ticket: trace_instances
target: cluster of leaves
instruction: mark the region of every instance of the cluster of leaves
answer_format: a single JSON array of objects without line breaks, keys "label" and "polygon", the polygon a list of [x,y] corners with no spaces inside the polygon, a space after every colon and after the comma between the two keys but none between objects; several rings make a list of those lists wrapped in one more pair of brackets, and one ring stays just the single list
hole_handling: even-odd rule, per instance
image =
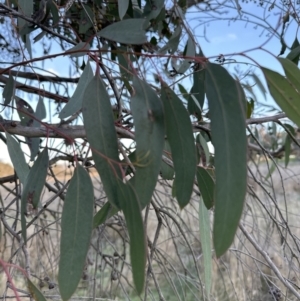
[{"label": "cluster of leaves", "polygon": [[[173,179],[173,195],[182,209],[190,202],[195,183],[204,199],[200,201],[200,228],[206,271],[206,288],[209,294],[211,279],[211,248],[208,210],[214,209],[213,243],[217,258],[225,253],[233,241],[243,209],[247,180],[247,148],[246,123],[247,109],[247,99],[241,83],[232,77],[222,65],[210,62],[203,54],[192,33],[183,26],[185,4],[182,0],[170,10],[166,10],[164,1],[146,1],[144,7],[139,0],[136,6],[130,1],[109,2],[105,4],[100,1],[89,1],[85,3],[74,1],[62,1],[61,6],[66,18],[60,18],[57,4],[53,1],[47,2],[42,25],[30,19],[33,9],[33,1],[19,1],[11,1],[12,7],[18,7],[18,30],[30,54],[32,31],[39,27],[43,30],[35,40],[39,40],[47,33],[60,38],[64,42],[72,40],[73,47],[61,54],[77,58],[87,54],[88,60],[84,59],[83,71],[74,94],[58,114],[62,122],[81,111],[87,140],[92,153],[92,160],[101,178],[108,202],[93,216],[94,197],[92,179],[77,161],[75,172],[69,184],[63,208],[58,281],[62,300],[68,300],[75,291],[80,279],[88,250],[92,229],[102,224],[111,216],[121,210],[124,214],[130,239],[130,250],[133,278],[137,292],[141,293],[144,285],[147,248],[142,215],[142,210],[151,203],[151,199],[159,174],[165,179]],[[39,138],[28,138],[33,165],[30,169],[19,144],[10,134],[6,133],[8,150],[20,181],[24,186],[21,203],[22,236],[25,244],[27,239],[27,228],[31,225],[25,219],[28,205],[38,211],[40,197],[46,178],[49,160],[47,147],[39,154]],[[300,72],[297,66],[300,50],[298,45],[284,58],[278,58],[285,72],[285,76],[266,68],[261,68],[271,93],[277,103],[291,120],[300,126],[300,105],[298,101],[300,86]],[[171,65],[174,76],[187,73],[193,78],[193,85],[189,92],[179,83],[176,89],[162,76],[155,74],[156,84],[150,84],[149,74],[143,77],[136,70],[141,57],[152,57],[164,60],[165,71]],[[16,79],[11,74],[3,91],[4,105],[9,106],[15,102],[22,124],[31,127],[39,127],[41,120],[46,117],[42,98],[35,112],[16,95]],[[117,80],[125,90],[119,94],[115,87],[116,81],[110,77],[103,57],[108,53],[115,66],[119,65],[121,77]],[[122,158],[120,152],[118,127],[127,132],[123,137],[135,140],[135,149]],[[113,92],[119,115],[115,119],[107,83]],[[128,100],[130,117],[122,115],[122,97]],[[207,143],[212,142],[214,149],[214,163],[208,164],[211,160]],[[205,118],[202,113],[207,100],[209,112]],[[183,94],[182,99],[175,92],[177,88]],[[49,17],[54,29],[49,31]],[[49,125],[43,125],[49,130],[55,130]],[[128,127],[128,119],[134,120]],[[98,49],[93,48],[94,42]]]}]

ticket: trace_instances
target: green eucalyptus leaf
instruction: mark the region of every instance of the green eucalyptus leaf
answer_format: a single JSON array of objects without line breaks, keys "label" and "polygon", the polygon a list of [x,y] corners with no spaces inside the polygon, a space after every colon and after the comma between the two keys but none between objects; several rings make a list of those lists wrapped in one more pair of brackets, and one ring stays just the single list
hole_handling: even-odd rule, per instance
[{"label": "green eucalyptus leaf", "polygon": [[4,101],[3,103],[5,107],[8,103],[9,105],[14,95],[15,86],[15,82],[13,77],[11,73],[3,90],[2,94]]},{"label": "green eucalyptus leaf", "polygon": [[32,298],[36,301],[47,301],[47,300],[43,294],[41,292],[28,277],[27,279],[27,285]]},{"label": "green eucalyptus leaf", "polygon": [[131,1],[127,0],[118,0],[118,8],[120,20],[122,20],[126,13],[128,9],[129,3]]},{"label": "green eucalyptus leaf", "polygon": [[145,82],[134,76],[133,81],[133,87],[135,91],[130,103],[132,113],[134,121],[136,144],[136,156],[135,154],[136,163],[135,167],[136,171],[134,179],[134,187],[137,194],[142,208],[149,204],[153,191],[155,187],[160,169],[162,155],[164,143],[165,128],[164,124],[163,107],[161,100],[158,97],[156,92]]},{"label": "green eucalyptus leaf", "polygon": [[[166,180],[173,180],[174,176],[174,171],[173,167],[170,166],[162,160],[161,165],[161,177]],[[168,159],[172,160],[171,150],[170,145],[167,140],[168,139],[165,139],[163,155],[167,157]]]},{"label": "green eucalyptus leaf", "polygon": [[81,165],[77,165],[72,178],[70,182],[64,202],[61,224],[62,233],[61,233],[59,266],[58,281],[60,293],[63,300],[69,300],[75,291],[82,276],[85,264],[87,253],[89,248],[92,230],[94,197],[93,190],[93,185],[90,177],[83,167]]},{"label": "green eucalyptus leaf", "polygon": [[180,40],[182,32],[182,30],[181,26],[177,26],[174,32],[170,38],[167,44],[159,50],[159,53],[163,54],[167,52],[168,51],[171,53],[169,54],[174,54],[178,47]]},{"label": "green eucalyptus leaf", "polygon": [[[40,127],[41,124],[40,123],[38,120],[42,121],[45,117],[46,119],[46,110],[43,99],[44,98],[40,97],[37,105],[36,110],[34,115],[36,119],[33,120],[33,122],[32,126],[35,127]],[[29,147],[31,153],[30,160],[30,161],[34,161],[34,159],[38,153],[39,151],[40,142],[40,138],[38,138],[26,137],[26,141]]]},{"label": "green eucalyptus leaf", "polygon": [[211,176],[207,170],[208,169],[198,166],[197,169],[197,180],[199,188],[200,191],[205,205],[208,210],[212,208],[214,204],[214,203],[215,183]]},{"label": "green eucalyptus leaf", "polygon": [[24,153],[21,148],[20,144],[8,133],[6,131],[7,144],[8,152],[14,168],[22,184],[25,185],[27,177],[29,173],[29,167],[26,162],[25,160]]},{"label": "green eucalyptus leaf", "polygon": [[112,24],[106,27],[97,33],[97,35],[106,39],[120,43],[125,44],[132,44],[137,45],[146,43],[147,39],[146,38],[146,33],[144,28],[147,20],[141,19],[126,19]]},{"label": "green eucalyptus leaf", "polygon": [[174,165],[175,175],[175,191],[176,197],[181,208],[185,206],[189,203],[192,191],[196,169],[196,154],[193,133],[190,119],[187,111],[182,102],[174,92],[164,83],[162,83],[161,98],[163,102],[165,115],[167,138],[171,148]]},{"label": "green eucalyptus leaf", "polygon": [[180,65],[178,69],[177,67],[177,72],[180,74],[182,74],[186,72],[190,67],[194,57],[196,52],[195,43],[192,37],[189,34],[189,36],[186,47],[186,51],[185,56],[189,58],[185,59],[184,60]]},{"label": "green eucalyptus leaf", "polygon": [[147,20],[156,19],[159,15],[164,7],[165,1],[163,0],[153,0],[149,1],[146,1],[146,3],[144,9],[144,14],[147,19]]},{"label": "green eucalyptus leaf", "polygon": [[294,86],[292,81],[295,81],[295,84],[297,84],[297,79],[292,78],[300,73],[299,69],[294,75],[289,76],[289,71],[286,78],[278,73],[266,68],[261,68],[264,74],[269,88],[270,93],[276,102],[289,118],[299,126],[300,126],[300,102],[298,101],[300,96],[298,90],[296,90],[296,86]]},{"label": "green eucalyptus leaf", "polygon": [[208,297],[210,293],[212,282],[212,249],[211,242],[210,225],[209,212],[207,208],[205,206],[201,199],[199,201],[199,219],[200,239],[203,256],[204,275],[205,285],[205,289]]},{"label": "green eucalyptus leaf", "polygon": [[130,185],[124,185],[121,181],[119,192],[121,208],[124,214],[129,235],[130,239],[130,254],[132,269],[134,283],[138,294],[141,294],[144,286],[145,278],[146,256],[146,243],[144,227],[143,221],[141,213],[141,209],[136,195],[133,189]]},{"label": "green eucalyptus leaf", "polygon": [[82,106],[84,94],[87,86],[89,84],[93,77],[93,71],[91,67],[89,62],[88,62],[85,67],[83,72],[76,87],[76,89],[69,101],[61,111],[59,115],[59,118],[63,119],[70,116],[80,110]]},{"label": "green eucalyptus leaf", "polygon": [[298,65],[300,53],[300,47],[299,42],[297,38],[297,35],[296,37],[291,48],[291,50],[287,56],[285,57],[290,60],[295,64]]},{"label": "green eucalyptus leaf", "polygon": [[95,228],[103,224],[104,222],[117,213],[118,213],[119,209],[118,209],[109,203],[111,202],[108,202],[104,204],[104,205],[95,215],[93,219],[93,228]]},{"label": "green eucalyptus leaf", "polygon": [[199,143],[202,149],[199,149],[204,152],[205,158],[201,159],[204,161],[205,159],[205,165],[207,165],[209,161],[210,157],[210,154],[207,142],[205,138],[200,134],[202,133],[199,133],[196,138],[196,142]]},{"label": "green eucalyptus leaf", "polygon": [[[33,0],[18,0],[18,11],[23,15],[30,18],[33,13]],[[27,21],[19,17],[18,18],[18,24],[19,32],[27,23]]]},{"label": "green eucalyptus leaf", "polygon": [[90,48],[90,44],[86,42],[81,42],[79,43],[73,47],[69,49],[65,52],[66,55],[70,54],[70,57],[80,57],[84,55],[86,55]]},{"label": "green eucalyptus leaf", "polygon": [[230,246],[234,238],[243,209],[244,201],[246,192],[247,176],[247,141],[245,125],[245,97],[241,87],[238,82],[233,79],[225,68],[217,64],[207,63],[206,67],[205,88],[209,106],[209,112],[211,123],[212,140],[215,150],[215,167],[216,179],[214,231],[214,244],[217,257],[225,253]]},{"label": "green eucalyptus leaf", "polygon": [[122,166],[119,158],[117,136],[114,123],[114,119],[111,107],[110,99],[105,87],[99,75],[96,75],[86,87],[83,96],[83,100],[82,111],[87,138],[92,150],[93,158],[95,162],[95,166],[101,178],[108,199],[115,207],[120,208],[118,193],[118,179],[122,180]]},{"label": "green eucalyptus leaf", "polygon": [[283,126],[286,131],[287,131],[288,129],[289,133],[286,133],[286,137],[284,146],[285,156],[285,167],[287,167],[289,162],[291,151],[291,149],[292,139],[290,135],[293,135],[295,137],[296,135],[294,127],[289,124],[284,124]]},{"label": "green eucalyptus leaf", "polygon": [[22,235],[25,243],[26,241],[26,221],[25,216],[27,212],[27,205],[31,205],[35,210],[40,204],[40,198],[46,179],[49,161],[48,151],[47,146],[39,155],[37,159],[32,167],[29,172],[24,188],[21,199],[21,215]]}]

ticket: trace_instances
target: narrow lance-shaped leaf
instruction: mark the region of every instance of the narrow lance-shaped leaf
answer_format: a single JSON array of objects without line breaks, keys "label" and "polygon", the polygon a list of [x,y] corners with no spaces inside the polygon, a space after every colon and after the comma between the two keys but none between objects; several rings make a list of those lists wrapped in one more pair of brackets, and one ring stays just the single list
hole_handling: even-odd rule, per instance
[{"label": "narrow lance-shaped leaf", "polygon": [[283,58],[278,58],[278,59],[282,65],[282,68],[283,66],[287,78],[297,90],[299,93],[300,85],[300,80],[299,75],[300,77],[300,71],[298,67],[291,61],[287,59]]},{"label": "narrow lance-shaped leaf", "polygon": [[112,41],[118,42],[124,44],[132,44],[139,45],[144,43],[147,41],[146,37],[145,24],[147,21],[143,19],[126,19],[112,24],[106,27],[97,33],[98,36],[105,38]]},{"label": "narrow lance-shaped leaf", "polygon": [[118,188],[117,179],[122,179],[121,163],[118,154],[118,149],[117,138],[111,106],[110,99],[105,87],[99,75],[96,75],[87,86],[83,95],[83,103],[82,110],[87,138],[90,144],[96,168],[100,176],[109,201],[116,207],[120,208],[118,196]]},{"label": "narrow lance-shaped leaf", "polygon": [[177,50],[179,43],[182,31],[182,30],[181,26],[177,26],[174,32],[166,45],[159,50],[159,53],[163,53],[162,54],[168,51],[172,54]]},{"label": "narrow lance-shaped leaf", "polygon": [[161,98],[163,102],[165,115],[167,136],[171,148],[175,174],[175,189],[176,197],[181,208],[185,206],[189,203],[192,192],[196,168],[196,154],[193,133],[190,119],[187,111],[182,102],[172,90],[164,83],[162,85],[162,91]]},{"label": "narrow lance-shaped leaf", "polygon": [[215,185],[214,181],[206,169],[202,167],[198,166],[197,169],[197,180],[199,188],[200,191],[205,205],[207,209],[211,209],[213,207],[214,201]]},{"label": "narrow lance-shaped leaf", "polygon": [[278,73],[273,71],[266,68],[261,68],[266,78],[269,90],[272,96],[276,102],[289,118],[294,122],[300,127],[300,104],[299,99],[300,95],[293,85],[291,81]]},{"label": "narrow lance-shaped leaf", "polygon": [[79,43],[73,47],[69,49],[65,52],[66,55],[70,54],[70,57],[80,57],[86,55],[90,48],[90,44],[86,42],[81,42]]},{"label": "narrow lance-shaped leaf", "polygon": [[146,243],[144,230],[144,226],[138,199],[130,185],[124,185],[121,181],[119,192],[120,192],[119,196],[121,200],[120,203],[124,214],[129,235],[130,239],[130,254],[133,276],[134,283],[138,294],[141,294],[144,286],[145,277],[146,255]]},{"label": "narrow lance-shaped leaf", "polygon": [[120,19],[122,20],[126,13],[129,5],[129,2],[131,1],[127,0],[118,0],[118,10]]},{"label": "narrow lance-shaped leaf", "polygon": [[93,185],[89,176],[82,166],[78,165],[75,170],[69,185],[65,199],[64,204],[61,223],[61,230],[62,228],[60,247],[60,255],[58,281],[60,293],[63,300],[69,300],[75,291],[81,278],[84,267],[87,254],[89,247],[92,229],[93,211],[94,198],[93,191]]},{"label": "narrow lance-shaped leaf", "polygon": [[[33,12],[33,0],[18,0],[18,4],[19,12],[23,15],[27,17],[31,17],[31,16]],[[18,18],[18,24],[19,30],[22,29],[27,22],[27,21],[21,18]]]},{"label": "narrow lance-shaped leaf", "polygon": [[[173,167],[169,166],[167,163],[162,160],[161,165],[161,177],[166,180],[172,180],[174,176],[174,171]],[[169,159],[171,159],[171,149],[169,144],[167,140],[165,140],[163,155],[165,156]]]},{"label": "narrow lance-shaped leaf", "polygon": [[8,105],[11,101],[14,94],[15,84],[15,82],[13,76],[10,74],[6,84],[3,90],[2,95],[4,99],[4,106]]},{"label": "narrow lance-shaped leaf", "polygon": [[[201,69],[200,64],[198,69],[195,66],[195,70],[193,76],[193,82],[194,80],[193,86],[190,92],[190,95],[188,101],[188,109],[189,113],[194,115],[199,119],[201,119],[202,115],[202,108],[204,104],[205,94],[205,90],[204,86],[205,82],[205,69]],[[200,50],[200,53],[195,56],[197,57],[203,57],[203,54]]]},{"label": "narrow lance-shaped leaf", "polygon": [[[40,125],[41,125],[39,121],[42,121],[45,117],[46,119],[46,110],[43,99],[44,98],[40,97],[37,105],[36,110],[34,115],[36,119],[33,120],[33,127],[40,127]],[[30,161],[34,161],[35,156],[38,154],[39,150],[40,142],[40,138],[34,138],[28,137],[27,136],[26,141],[30,149],[31,154],[30,159]]]},{"label": "narrow lance-shaped leaf", "polygon": [[47,300],[43,294],[41,292],[28,277],[27,281],[27,285],[29,290],[32,297],[35,301],[47,301]]},{"label": "narrow lance-shaped leaf", "polygon": [[176,69],[178,73],[182,74],[184,73],[190,68],[192,59],[195,55],[196,50],[195,47],[195,43],[192,37],[189,35],[186,47],[186,51],[185,56],[188,57],[188,58],[183,61],[177,69]]},{"label": "narrow lance-shaped leaf", "polygon": [[245,125],[245,98],[239,83],[232,78],[225,68],[216,64],[208,63],[206,69],[205,87],[209,106],[209,110],[211,121],[212,140],[215,150],[215,165],[216,181],[215,204],[214,233],[214,246],[218,257],[225,253],[232,243],[242,213],[246,189],[247,167],[247,143]]},{"label": "narrow lance-shaped leaf", "polygon": [[285,147],[284,145],[285,155],[285,167],[287,167],[289,162],[291,151],[291,149],[292,139],[290,135],[291,135],[295,137],[296,135],[295,130],[293,126],[289,124],[284,124],[283,126],[286,131],[290,131],[288,132],[290,133],[286,132]]},{"label": "narrow lance-shaped leaf", "polygon": [[63,119],[70,116],[80,110],[82,106],[84,93],[87,86],[89,84],[93,77],[93,71],[91,67],[89,62],[88,61],[76,87],[76,89],[69,101],[61,111],[59,115],[59,118]]},{"label": "narrow lance-shaped leaf", "polygon": [[286,58],[290,60],[296,65],[298,66],[299,59],[300,53],[300,47],[298,39],[296,34],[296,36],[295,39],[291,47],[291,51],[290,52],[287,56]]},{"label": "narrow lance-shaped leaf", "polygon": [[144,14],[147,19],[147,20],[156,19],[159,15],[164,6],[165,2],[164,0],[153,0],[149,1],[146,1],[145,4],[144,10]]},{"label": "narrow lance-shaped leaf", "polygon": [[209,212],[200,198],[199,203],[199,223],[200,235],[200,239],[203,255],[204,274],[205,286],[206,292],[208,297],[210,294],[211,287],[212,281],[212,252],[211,241]]},{"label": "narrow lance-shaped leaf", "polygon": [[18,176],[20,180],[23,185],[26,183],[26,179],[28,175],[29,171],[29,168],[25,160],[24,153],[21,148],[20,144],[8,133],[6,133],[7,142],[7,146],[11,161],[12,161],[14,169],[15,169]]},{"label": "narrow lance-shaped leaf", "polygon": [[48,165],[49,159],[47,146],[40,154],[35,162],[33,166],[30,170],[24,188],[21,199],[21,216],[22,234],[25,243],[26,241],[26,222],[25,215],[27,212],[27,205],[31,205],[35,209],[37,208],[40,202],[40,196],[44,186],[47,174]]},{"label": "narrow lance-shaped leaf", "polygon": [[153,89],[145,82],[134,76],[133,85],[135,92],[130,103],[135,127],[136,149],[136,173],[133,179],[134,187],[139,199],[141,207],[144,208],[150,201],[154,189],[156,185],[157,179],[160,169],[162,154],[164,143],[164,127],[163,106],[161,101],[157,96]]},{"label": "narrow lance-shaped leaf", "polygon": [[93,228],[95,228],[101,225],[102,224],[111,217],[117,213],[118,213],[119,209],[115,207],[109,202],[108,202],[103,205],[103,206],[95,215],[93,219]]}]

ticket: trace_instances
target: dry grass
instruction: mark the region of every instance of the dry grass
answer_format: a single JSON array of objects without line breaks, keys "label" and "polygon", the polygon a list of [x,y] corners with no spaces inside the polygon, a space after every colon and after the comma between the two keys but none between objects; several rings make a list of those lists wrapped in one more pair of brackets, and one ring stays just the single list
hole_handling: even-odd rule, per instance
[{"label": "dry grass", "polygon": [[[165,300],[203,300],[201,290],[204,274],[201,246],[198,227],[198,208],[199,198],[195,195],[188,206],[181,212],[171,194],[170,182],[161,181],[154,195],[154,203],[166,213],[160,212],[161,224],[157,218],[156,211],[150,206],[147,225],[148,242],[153,243],[158,236],[152,262],[153,274],[149,279],[147,300],[159,300],[158,291],[164,296]],[[300,237],[299,211],[300,207],[300,188],[299,165],[293,164],[287,169],[280,168],[280,174],[277,170],[267,180],[268,167],[263,163],[257,169],[253,167],[255,179],[251,181],[253,190],[250,186],[242,222],[245,227],[270,256],[282,275],[297,287],[300,283],[300,277],[297,250],[297,242]],[[108,220],[105,228],[95,229],[85,271],[76,296],[83,297],[91,296],[95,285],[98,297],[113,299],[118,296],[128,300],[139,300],[131,295],[131,277],[128,248],[128,239],[122,214]],[[219,259],[213,258],[213,284],[210,299],[219,301],[240,300],[266,301],[270,285],[279,287],[288,300],[296,300],[275,276],[273,271],[239,230],[230,251]],[[60,220],[63,203],[58,196],[51,205],[28,230],[28,235],[33,235],[28,246],[32,272],[41,279],[46,276],[56,283],[60,234]],[[18,244],[10,235],[6,235],[6,240],[1,239],[1,257],[23,268],[25,264],[23,253],[18,248]],[[73,168],[68,168],[58,165],[53,168],[53,174],[57,175],[58,186],[66,182],[72,174]],[[92,172],[97,204],[103,202],[104,193],[98,177]],[[15,269],[11,271],[15,282],[19,288],[26,289],[20,273]],[[1,192],[6,205],[15,197],[1,186]],[[10,208],[7,213],[7,222],[12,225],[15,215],[15,208]],[[58,295],[57,287],[49,291],[47,282],[42,291],[47,295]],[[56,193],[45,190],[42,196],[42,205]],[[292,235],[289,234],[280,215],[288,222]],[[4,187],[14,190],[14,184],[10,183]],[[53,176],[50,181],[50,171],[48,183],[55,184]],[[34,216],[34,212],[27,218],[28,223]],[[116,281],[112,279],[112,275],[117,275]],[[5,282],[3,278],[2,291],[5,287]],[[39,280],[33,278],[38,285]],[[292,251],[296,256],[292,257]],[[12,295],[11,291],[6,295]]]}]

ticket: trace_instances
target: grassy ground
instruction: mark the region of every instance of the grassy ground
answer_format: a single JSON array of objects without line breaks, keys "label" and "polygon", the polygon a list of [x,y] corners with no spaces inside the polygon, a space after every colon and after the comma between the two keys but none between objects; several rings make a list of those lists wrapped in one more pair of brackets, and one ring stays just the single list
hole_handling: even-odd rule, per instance
[{"label": "grassy ground", "polygon": [[[152,260],[152,271],[149,275],[147,287],[147,300],[229,300],[270,300],[268,293],[270,286],[279,288],[287,300],[297,300],[293,296],[278,279],[270,267],[239,230],[232,246],[226,254],[218,259],[213,256],[213,281],[210,299],[202,296],[204,273],[202,253],[198,227],[198,210],[199,198],[194,195],[189,206],[180,211],[171,195],[171,183],[161,181],[154,195],[154,203],[165,211],[158,220],[155,210],[151,207],[148,213],[147,231],[149,246],[155,242],[156,246]],[[242,221],[243,225],[256,241],[269,255],[283,277],[297,288],[300,283],[300,278],[298,257],[298,244],[300,237],[299,207],[300,203],[300,165],[293,161],[288,168],[278,168],[273,173],[269,173],[272,163],[257,165],[250,165],[249,189]],[[122,214],[109,220],[104,228],[98,228],[94,232],[85,270],[76,295],[82,300],[95,294],[98,298],[124,300],[141,300],[134,293],[131,287],[131,276],[127,233],[125,229]],[[37,285],[43,277],[49,277],[51,284],[56,282],[59,247],[61,211],[63,203],[58,196],[51,205],[28,230],[28,235],[33,235],[28,248],[32,272],[37,278],[32,278]],[[23,254],[14,238],[7,233],[0,243],[1,258],[22,267],[25,263]],[[69,179],[73,169],[57,165],[53,170],[57,183],[50,177],[48,182],[54,186]],[[3,200],[6,205],[14,199],[14,183],[8,183],[0,188]],[[98,178],[93,172],[93,179],[97,204],[102,204],[104,194]],[[23,278],[15,268],[10,271],[16,284],[20,288],[25,289]],[[16,208],[14,204],[6,211],[6,221],[12,226],[16,215]],[[58,295],[57,286],[50,290],[48,281],[41,289],[50,299]],[[14,174],[10,166],[2,164],[0,167],[1,177]],[[50,199],[55,193],[45,189],[42,198],[42,204]],[[5,292],[5,277],[3,277],[0,287],[0,295]],[[32,212],[26,221],[31,220],[36,213]],[[10,289],[6,294],[12,296]]]}]

